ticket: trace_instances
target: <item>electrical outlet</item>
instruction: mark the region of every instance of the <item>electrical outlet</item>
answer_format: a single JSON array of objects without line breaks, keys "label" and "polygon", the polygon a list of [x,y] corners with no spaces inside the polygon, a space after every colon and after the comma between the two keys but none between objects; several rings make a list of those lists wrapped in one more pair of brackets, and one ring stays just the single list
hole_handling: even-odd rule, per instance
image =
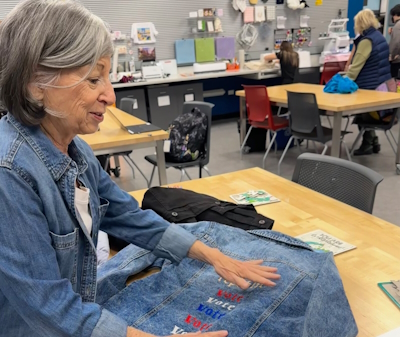
[{"label": "electrical outlet", "polygon": [[234,95],[234,90],[229,90],[228,93],[228,95]]}]

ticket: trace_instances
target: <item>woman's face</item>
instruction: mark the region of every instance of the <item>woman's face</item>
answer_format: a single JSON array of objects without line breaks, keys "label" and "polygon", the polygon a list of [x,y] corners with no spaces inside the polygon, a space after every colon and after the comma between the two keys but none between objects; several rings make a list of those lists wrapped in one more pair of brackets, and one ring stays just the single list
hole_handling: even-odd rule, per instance
[{"label": "woman's face", "polygon": [[[112,105],[115,101],[115,94],[109,79],[109,74],[111,62],[109,57],[103,57],[97,63],[86,79],[79,84],[70,88],[49,88],[45,90],[43,101],[45,108],[63,116],[57,119],[57,123],[61,124],[63,130],[74,135],[79,134],[88,134],[96,132],[99,128],[99,124],[103,121],[107,106]],[[54,84],[57,86],[68,86],[78,82],[81,78],[86,76],[92,66],[86,66],[77,69],[64,71],[61,74],[59,80]]]}]

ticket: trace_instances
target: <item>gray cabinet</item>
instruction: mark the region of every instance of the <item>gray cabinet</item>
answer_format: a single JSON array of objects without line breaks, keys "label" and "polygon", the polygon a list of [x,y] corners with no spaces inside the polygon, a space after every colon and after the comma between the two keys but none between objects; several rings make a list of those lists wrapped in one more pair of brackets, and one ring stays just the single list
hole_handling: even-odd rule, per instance
[{"label": "gray cabinet", "polygon": [[[115,89],[117,107],[143,120],[148,121],[157,126],[163,129],[168,129],[170,122],[183,112],[183,102],[196,101],[203,101],[203,83],[198,83],[186,82],[185,84],[173,85],[166,85],[154,86],[137,89]],[[121,98],[130,98],[121,104]],[[147,99],[146,94],[145,90],[147,90]],[[130,104],[131,99],[132,103]]]},{"label": "gray cabinet", "polygon": [[[147,110],[145,93],[144,89],[124,89],[115,91],[116,97],[116,106],[122,110],[123,110],[142,120],[146,121],[150,120],[148,118]],[[132,106],[129,106],[128,109],[121,106],[121,98],[128,98],[132,99]]]},{"label": "gray cabinet", "polygon": [[150,117],[151,123],[161,128],[166,130],[169,126],[171,121],[175,119],[182,111],[178,109],[177,100],[177,90],[175,86],[168,86],[164,87],[155,87],[147,89],[148,96],[148,100],[150,111]]},{"label": "gray cabinet", "polygon": [[175,86],[176,90],[177,98],[177,106],[179,111],[182,111],[184,102],[195,101],[202,101],[204,100],[203,95],[203,84],[201,83],[195,83],[187,82],[184,84]]}]

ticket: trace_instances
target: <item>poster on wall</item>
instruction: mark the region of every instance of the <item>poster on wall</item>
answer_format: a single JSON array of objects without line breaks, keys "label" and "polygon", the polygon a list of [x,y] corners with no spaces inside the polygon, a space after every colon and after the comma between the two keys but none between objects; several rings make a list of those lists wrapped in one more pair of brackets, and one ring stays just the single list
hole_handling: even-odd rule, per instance
[{"label": "poster on wall", "polygon": [[156,42],[156,38],[155,38],[158,34],[158,32],[155,27],[153,23],[149,22],[145,23],[136,23],[132,24],[131,34],[131,38],[133,39],[135,44],[151,44]]},{"label": "poster on wall", "polygon": [[138,56],[139,60],[144,61],[155,61],[156,59],[155,47],[139,47],[138,50]]}]

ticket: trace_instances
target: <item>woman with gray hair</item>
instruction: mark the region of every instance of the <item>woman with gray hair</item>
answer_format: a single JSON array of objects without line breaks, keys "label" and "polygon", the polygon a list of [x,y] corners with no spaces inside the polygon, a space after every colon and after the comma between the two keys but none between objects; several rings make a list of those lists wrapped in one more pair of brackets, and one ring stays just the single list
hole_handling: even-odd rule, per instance
[{"label": "woman with gray hair", "polygon": [[[136,200],[117,187],[99,164],[90,148],[76,135],[96,132],[104,117],[106,106],[114,102],[115,96],[109,79],[110,63],[113,47],[108,30],[100,19],[72,0],[28,0],[19,4],[0,25],[0,101],[9,113],[0,120],[0,304],[0,336],[125,336],[153,336],[127,326],[126,322],[95,303],[96,295],[96,249],[99,229],[151,251],[157,256],[167,258],[177,264],[186,256],[209,263],[220,276],[245,290],[249,285],[246,279],[269,286],[275,285],[270,279],[279,279],[276,269],[261,265],[262,261],[244,262],[231,259],[216,249],[208,247],[177,225],[168,223],[153,212],[140,210]],[[227,336],[227,331],[203,333],[204,336]]]}]

